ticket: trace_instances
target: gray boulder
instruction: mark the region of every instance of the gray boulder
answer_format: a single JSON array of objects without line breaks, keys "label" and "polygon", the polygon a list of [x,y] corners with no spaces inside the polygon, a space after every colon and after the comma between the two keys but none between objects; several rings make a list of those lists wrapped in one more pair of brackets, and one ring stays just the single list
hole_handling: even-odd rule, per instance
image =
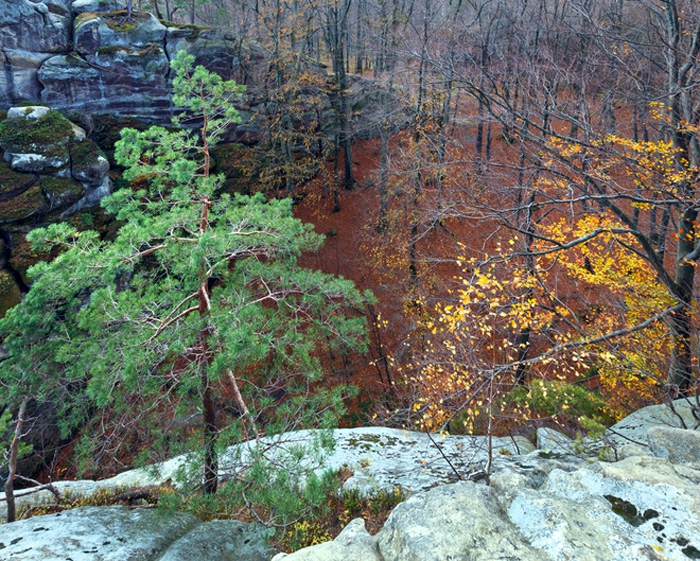
[{"label": "gray boulder", "polygon": [[109,162],[99,147],[91,140],[86,139],[81,142],[75,142],[70,145],[71,168],[71,174],[74,179],[88,186],[101,185],[110,168]]},{"label": "gray boulder", "polygon": [[[700,556],[700,471],[653,457],[634,457],[616,463],[596,462],[551,469],[553,460],[539,459],[534,452],[493,474],[489,486],[471,482],[462,482],[438,487],[412,496],[396,507],[376,538],[364,537],[348,545],[339,537],[333,543],[314,546],[289,556],[278,556],[274,561],[313,561],[325,559],[343,559],[342,554],[363,543],[365,555],[352,549],[353,558],[375,560],[377,544],[381,561],[493,561],[497,560],[588,561],[686,561]],[[521,473],[516,470],[522,461],[532,466],[541,462],[540,476],[533,477],[537,470]],[[362,527],[356,522],[351,535]]]},{"label": "gray boulder", "polygon": [[557,454],[575,454],[574,445],[574,441],[562,433],[547,427],[539,427],[536,432],[537,448],[542,451]]},{"label": "gray boulder", "polygon": [[26,107],[13,107],[8,110],[7,119],[23,119],[35,121],[49,114],[50,108],[45,106],[28,106]]},{"label": "gray boulder", "polygon": [[443,561],[447,559],[455,561],[504,561],[508,560],[533,561],[547,560],[547,556],[531,548],[508,520],[490,488],[470,482],[461,482],[415,495],[395,508],[378,537],[379,548],[384,561]]},{"label": "gray boulder", "polygon": [[384,561],[378,551],[377,538],[370,535],[365,528],[365,523],[363,519],[353,519],[334,540],[302,549],[289,555],[282,553],[275,556],[271,561]]},{"label": "gray boulder", "polygon": [[[195,57],[195,65],[203,65],[209,70],[218,74],[226,80],[237,79],[241,83],[244,77],[242,66],[245,66],[245,73],[256,72],[263,69],[266,56],[263,47],[255,41],[248,41],[244,42],[219,30],[190,26],[168,27],[165,48],[169,58],[173,59],[181,49]],[[254,77],[260,79],[262,75]]]},{"label": "gray boulder", "polygon": [[63,178],[47,176],[42,176],[40,180],[41,189],[49,202],[50,210],[66,208],[74,204],[85,196],[86,189],[82,184],[69,178]]},{"label": "gray boulder", "polygon": [[654,455],[667,460],[674,464],[693,463],[700,465],[700,433],[696,431],[669,427],[651,427],[647,433],[649,448]]},{"label": "gray boulder", "polygon": [[[94,97],[95,102],[99,103],[100,99],[105,97],[105,93],[100,91],[100,72],[83,59],[73,54],[54,56],[44,62],[37,74],[39,80],[42,85],[42,100],[59,109],[66,107],[71,107],[77,110],[83,110],[81,100],[85,99],[85,91]],[[66,101],[75,100],[74,105]]]},{"label": "gray boulder", "polygon": [[195,559],[205,561],[267,561],[273,552],[264,544],[264,531],[257,526],[236,521],[213,521],[205,524],[191,514],[171,513],[165,516],[151,509],[131,509],[121,506],[106,507],[86,507],[68,510],[60,513],[41,516],[4,525],[0,539],[0,558],[16,561],[44,561],[64,559],[99,561],[108,560],[155,560],[182,561]]},{"label": "gray boulder", "polygon": [[102,183],[98,185],[89,186],[85,191],[84,195],[67,209],[61,213],[61,217],[64,218],[71,216],[86,208],[96,206],[101,200],[112,192],[112,183],[110,178],[106,175],[103,179]]},{"label": "gray boulder", "polygon": [[624,419],[608,429],[608,440],[612,443],[618,445],[624,445],[632,443],[643,446],[647,445],[647,432],[651,426],[682,427],[679,414],[686,426],[692,428],[698,422],[693,415],[692,409],[693,407],[689,400],[679,399],[674,402],[674,408],[679,415],[674,414],[667,404],[654,405],[643,408],[632,413]]},{"label": "gray boulder", "polygon": [[191,561],[195,560],[212,561],[266,561],[274,554],[274,550],[266,545],[266,541],[269,531],[263,527],[234,520],[213,520],[198,525],[172,544],[159,559],[159,561]]}]

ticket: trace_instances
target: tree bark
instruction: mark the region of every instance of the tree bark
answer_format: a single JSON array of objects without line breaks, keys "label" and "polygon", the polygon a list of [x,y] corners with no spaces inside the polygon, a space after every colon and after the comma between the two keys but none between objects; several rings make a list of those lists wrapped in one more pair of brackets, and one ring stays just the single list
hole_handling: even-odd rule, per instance
[{"label": "tree bark", "polygon": [[5,494],[7,505],[7,523],[14,522],[16,518],[16,508],[14,492],[14,480],[16,476],[19,443],[22,436],[22,429],[26,412],[26,407],[29,399],[25,398],[22,402],[19,409],[17,420],[12,441],[10,445],[9,464],[8,475],[5,484]]}]

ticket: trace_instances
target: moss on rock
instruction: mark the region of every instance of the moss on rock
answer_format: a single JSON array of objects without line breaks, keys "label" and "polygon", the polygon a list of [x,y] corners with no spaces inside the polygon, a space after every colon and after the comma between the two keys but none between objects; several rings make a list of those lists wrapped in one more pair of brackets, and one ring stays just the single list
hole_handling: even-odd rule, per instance
[{"label": "moss on rock", "polygon": [[72,163],[74,170],[76,167],[81,168],[93,165],[95,161],[101,157],[106,159],[105,154],[96,143],[91,140],[87,139],[81,142],[72,142],[69,148]]},{"label": "moss on rock", "polygon": [[127,10],[119,10],[121,11],[109,12],[102,14],[103,20],[109,28],[111,30],[118,33],[126,33],[133,30],[137,25],[149,19],[150,15],[146,13],[132,12],[130,18]]},{"label": "moss on rock", "polygon": [[51,209],[65,208],[78,201],[85,193],[85,189],[82,184],[72,179],[52,177],[53,176],[45,176],[40,178],[40,185],[43,192],[50,202]]},{"label": "moss on rock", "polygon": [[36,182],[36,176],[32,174],[20,173],[13,171],[8,164],[4,162],[0,162],[0,200],[9,198],[19,194],[27,190],[32,184]]},{"label": "moss on rock", "polygon": [[125,47],[114,45],[109,45],[107,46],[100,46],[97,50],[97,54],[101,56],[115,55],[120,52],[132,53],[131,49]]},{"label": "moss on rock", "polygon": [[48,114],[36,120],[12,119],[0,122],[0,146],[6,151],[17,154],[28,153],[47,154],[47,152],[67,143],[74,138],[74,131],[72,123],[56,111],[50,111]]},{"label": "moss on rock", "polygon": [[45,211],[47,207],[45,198],[41,188],[38,184],[34,184],[28,189],[19,195],[10,199],[0,202],[0,223],[12,222],[22,220],[30,217],[37,213]]}]

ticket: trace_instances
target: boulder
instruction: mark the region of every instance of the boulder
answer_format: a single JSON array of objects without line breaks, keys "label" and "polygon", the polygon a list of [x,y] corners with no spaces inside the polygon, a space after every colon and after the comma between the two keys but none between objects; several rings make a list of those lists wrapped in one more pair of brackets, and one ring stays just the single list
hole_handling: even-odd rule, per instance
[{"label": "boulder", "polygon": [[377,539],[368,533],[363,519],[353,519],[334,540],[299,550],[289,555],[284,553],[278,554],[271,561],[384,561],[378,552]]},{"label": "boulder", "polygon": [[540,490],[524,489],[507,506],[509,518],[531,545],[546,552],[552,560],[574,559],[582,561],[649,559],[688,559],[687,552],[697,551],[700,546],[700,495],[697,484],[700,479],[700,472],[676,467],[661,459],[646,457],[634,457],[615,463],[594,463],[588,468],[567,473],[557,470],[551,472],[544,486]]},{"label": "boulder", "polygon": [[43,153],[30,153],[12,154],[6,153],[6,158],[9,158],[12,169],[16,171],[28,173],[52,173],[57,172],[67,167],[70,161],[69,153],[65,147],[56,147]]},{"label": "boulder", "polygon": [[[608,431],[607,439],[612,443],[618,445],[624,445],[632,443],[643,446],[647,446],[647,432],[651,426],[661,426],[681,428],[681,422],[677,415],[673,413],[670,407],[664,403],[645,407],[632,413],[627,417],[611,427]],[[694,427],[698,421],[694,417],[692,410],[692,404],[686,399],[674,400],[674,408],[687,427]]]},{"label": "boulder", "polygon": [[50,112],[50,108],[46,106],[24,106],[22,107],[13,107],[8,110],[7,119],[23,119],[35,121],[42,117],[45,117]]},{"label": "boulder", "polygon": [[378,536],[379,550],[384,561],[443,561],[447,559],[458,561],[480,560],[487,561],[543,561],[549,559],[546,555],[531,548],[519,533],[510,523],[490,488],[471,482],[461,482],[414,495],[395,508]]},{"label": "boulder", "polygon": [[64,0],[54,0],[47,2],[34,2],[27,0],[3,0],[3,8],[0,12],[0,44],[4,49],[21,50],[39,53],[53,53],[67,51],[71,34],[71,22],[70,13]]},{"label": "boulder", "polygon": [[43,212],[68,209],[63,215],[69,215],[83,208],[97,204],[103,197],[111,192],[111,181],[108,176],[109,164],[105,156],[95,143],[86,139],[85,131],[56,112],[42,106],[12,107],[9,112],[13,116],[0,124],[0,145],[5,151],[5,159],[10,162],[11,170],[4,164],[0,164],[0,223],[20,222]]},{"label": "boulder", "polygon": [[3,525],[0,540],[0,557],[20,561],[39,561],[61,559],[88,559],[95,561],[112,559],[182,561],[196,559],[204,561],[267,561],[273,552],[264,544],[265,532],[255,525],[222,520],[203,523],[193,515],[182,513],[170,513],[166,516],[149,509],[131,509],[121,506],[105,507],[83,507]]},{"label": "boulder", "polygon": [[680,429],[669,427],[651,427],[647,433],[647,438],[650,451],[656,456],[667,460],[674,464],[693,463],[700,465],[700,433],[694,430]]},{"label": "boulder", "polygon": [[4,201],[8,200],[23,193],[37,181],[37,176],[28,174],[15,172],[4,162],[0,161],[0,204]]},{"label": "boulder", "polygon": [[[504,466],[491,477],[490,486],[468,481],[446,485],[413,495],[396,507],[376,538],[363,535],[359,521],[354,523],[349,535],[357,537],[350,543],[339,536],[334,542],[310,547],[288,556],[280,555],[274,561],[314,561],[324,559],[343,559],[344,551],[358,559],[390,561],[492,561],[496,560],[589,561],[630,561],[634,560],[683,561],[700,558],[700,471],[687,466],[676,466],[663,459],[652,457],[634,457],[616,463],[596,462],[551,469],[553,460],[539,459],[535,453]],[[519,473],[516,468],[521,461],[533,465],[542,463],[541,479]]]},{"label": "boulder", "polygon": [[214,520],[198,525],[168,547],[164,554],[157,559],[161,561],[192,561],[193,559],[210,561],[267,561],[276,552],[266,544],[269,531],[263,527],[253,524],[248,524],[235,520]]},{"label": "boulder", "polygon": [[97,185],[89,186],[86,190],[83,196],[67,209],[61,213],[61,217],[64,218],[71,216],[86,208],[98,205],[103,198],[112,193],[112,183],[109,176],[105,176],[101,184]]},{"label": "boulder", "polygon": [[166,28],[154,15],[141,12],[134,13],[131,19],[127,19],[125,11],[104,13],[88,12],[79,14],[74,21],[74,42],[76,50],[83,55],[91,55],[104,47],[123,47],[131,49],[143,49],[154,44],[163,46],[166,33]]},{"label": "boulder", "polygon": [[70,146],[71,174],[74,179],[88,186],[101,185],[106,177],[110,167],[108,160],[100,148],[92,140],[85,140],[81,142],[73,142]]},{"label": "boulder", "polygon": [[67,144],[75,138],[74,125],[59,113],[54,111],[50,111],[36,120],[26,117],[33,114],[35,109],[30,107],[25,109],[25,119],[18,118],[6,120],[0,123],[0,146],[5,152],[5,159],[9,160],[16,156],[27,155],[40,155],[50,159],[54,157],[63,157],[64,153],[68,156]]},{"label": "boulder", "polygon": [[[99,70],[94,68],[84,59],[73,54],[67,55],[58,55],[46,60],[38,72],[37,76],[42,85],[42,100],[59,109],[69,106],[76,110],[82,110],[84,101],[88,95],[93,97],[93,105],[100,102],[105,96],[105,92],[101,90],[100,74]],[[102,109],[106,109],[106,103]]]},{"label": "boulder", "polygon": [[85,194],[86,189],[82,184],[72,179],[45,176],[40,179],[40,186],[49,203],[49,211],[69,207],[81,199]]},{"label": "boulder", "polygon": [[220,30],[190,25],[182,25],[174,27],[169,27],[167,31],[165,47],[169,59],[174,59],[179,50],[184,50],[195,57],[195,65],[203,65],[209,70],[218,74],[225,80],[236,79],[241,83],[244,78],[242,64],[246,67],[246,72],[254,72],[262,67],[266,58],[264,48],[255,41],[243,41]]},{"label": "boulder", "polygon": [[[70,161],[68,149],[68,143],[75,138],[74,125],[57,112],[43,111],[47,108],[30,107],[24,108],[19,107],[10,109],[15,117],[0,123],[0,146],[5,152],[5,160],[9,161],[13,170],[30,173],[54,173],[66,168]],[[24,112],[24,118],[19,116]]]},{"label": "boulder", "polygon": [[9,200],[0,201],[0,224],[4,224],[23,221],[48,211],[48,204],[38,183],[35,183],[20,194]]},{"label": "boulder", "polygon": [[[346,468],[354,473],[344,484],[344,488],[358,490],[361,494],[368,495],[379,490],[391,491],[398,486],[405,492],[415,492],[427,490],[437,485],[457,481],[482,470],[488,459],[488,437],[450,435],[430,435],[418,432],[380,427],[360,427],[334,430],[335,448],[326,461],[326,466],[335,469]],[[509,463],[514,457],[534,450],[532,444],[522,437],[492,439],[494,464]],[[280,436],[278,444],[281,448],[295,445],[310,438],[310,431],[300,431]],[[227,455],[221,457],[221,469],[226,469]],[[230,457],[238,457],[234,452]]]}]

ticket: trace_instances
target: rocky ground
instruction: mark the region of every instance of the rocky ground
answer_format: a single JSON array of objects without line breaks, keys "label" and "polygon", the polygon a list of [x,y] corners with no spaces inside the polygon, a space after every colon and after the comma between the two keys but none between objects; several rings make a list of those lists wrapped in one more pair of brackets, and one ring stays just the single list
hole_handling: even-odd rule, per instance
[{"label": "rocky ground", "polygon": [[[382,530],[375,537],[367,533],[363,519],[353,520],[335,540],[289,554],[277,554],[265,546],[263,529],[229,520],[203,524],[189,514],[163,518],[154,511],[121,507],[86,507],[3,525],[0,535],[0,559],[45,560],[62,558],[99,560],[106,559],[203,559],[255,561],[387,561],[497,560],[586,561],[684,560],[700,558],[700,437],[688,402],[676,407],[690,429],[680,429],[680,419],[663,406],[646,407],[611,428],[606,441],[608,461],[579,457],[575,452],[581,447],[553,430],[539,430],[537,449],[524,439],[494,439],[491,444],[493,456],[490,477],[482,476],[488,460],[488,441],[485,437],[439,436],[377,427],[337,430],[337,449],[329,461],[330,467],[344,467],[355,473],[344,485],[367,493],[400,485],[410,497],[395,508]],[[151,470],[133,470],[106,481],[63,482],[55,486],[78,495],[94,493],[100,489],[166,482],[183,459],[176,458],[162,465],[158,476]],[[44,490],[17,500],[23,507],[48,499]],[[601,453],[601,442],[583,442],[590,452]],[[309,436],[302,432],[284,436],[289,444]]]}]

